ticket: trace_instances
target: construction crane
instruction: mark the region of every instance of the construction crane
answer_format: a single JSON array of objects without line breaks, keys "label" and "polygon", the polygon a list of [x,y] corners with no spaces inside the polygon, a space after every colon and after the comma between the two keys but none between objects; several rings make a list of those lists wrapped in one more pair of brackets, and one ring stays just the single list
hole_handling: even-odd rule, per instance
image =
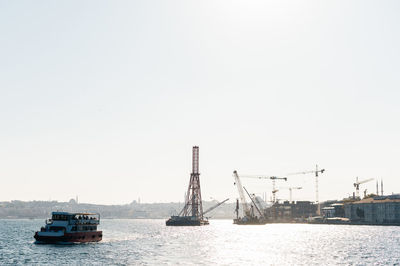
[{"label": "construction crane", "polygon": [[[252,196],[251,198],[251,196],[245,187],[243,187],[249,197],[254,205],[254,206],[260,215],[260,217],[263,217],[263,215],[255,202],[253,198]],[[253,212],[252,215],[253,216],[255,216]]]},{"label": "construction crane", "polygon": [[320,205],[319,200],[318,181],[319,172],[320,174],[324,173],[325,169],[318,169],[318,165],[316,165],[316,169],[314,170],[301,172],[286,174],[289,175],[294,175],[307,174],[311,174],[309,173],[315,174],[315,187],[316,197],[317,211],[317,215],[321,215]]},{"label": "construction crane", "polygon": [[234,183],[237,187],[240,199],[240,203],[241,203],[244,216],[246,216],[250,217],[251,215],[250,209],[246,201],[245,196],[241,182],[238,174],[236,170],[233,173],[235,179],[235,183]]},{"label": "construction crane", "polygon": [[359,182],[358,177],[356,177],[356,182],[353,184],[356,190],[356,197],[359,198],[359,188],[360,184],[363,184],[371,181],[375,179],[373,178],[372,178],[360,181]]},{"label": "construction crane", "polygon": [[282,180],[287,181],[287,177],[268,176],[264,176],[250,175],[242,175],[242,177],[247,178],[253,178],[264,179],[268,179],[272,180],[272,187],[273,203],[277,202],[276,201],[276,192],[280,191],[277,189],[276,188],[276,180]]}]

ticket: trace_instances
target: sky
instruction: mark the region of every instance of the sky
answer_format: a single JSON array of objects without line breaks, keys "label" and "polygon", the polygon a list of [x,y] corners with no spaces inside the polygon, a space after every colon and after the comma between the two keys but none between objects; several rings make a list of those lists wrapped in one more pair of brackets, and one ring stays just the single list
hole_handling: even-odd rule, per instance
[{"label": "sky", "polygon": [[[107,204],[125,204],[139,199],[143,202],[182,202],[190,179],[192,146],[200,146],[200,177],[203,200],[230,198],[233,202],[238,196],[232,173],[236,169],[240,175],[273,175],[284,176],[288,173],[313,170],[316,164],[327,170],[319,177],[319,200],[340,199],[353,194],[355,178],[384,180],[384,194],[400,193],[400,184],[398,164],[400,156],[400,89],[400,3],[396,1],[307,1],[256,1],[167,1],[157,0],[135,1],[49,1],[0,1],[0,200],[50,200],[67,201],[78,196],[80,202]],[[302,190],[293,191],[293,200],[315,200],[315,186],[313,174],[290,176],[287,182],[278,182],[278,199],[289,199],[289,186],[303,186]],[[271,181],[242,178],[243,185],[253,193],[266,193],[270,200],[272,187]],[[362,191],[375,192],[375,180],[360,186]]]}]

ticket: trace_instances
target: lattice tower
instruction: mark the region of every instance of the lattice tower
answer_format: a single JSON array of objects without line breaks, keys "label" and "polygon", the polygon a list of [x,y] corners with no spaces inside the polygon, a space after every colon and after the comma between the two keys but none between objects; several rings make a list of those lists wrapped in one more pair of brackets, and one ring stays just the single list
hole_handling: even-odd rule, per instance
[{"label": "lattice tower", "polygon": [[196,217],[203,220],[203,213],[201,193],[200,182],[199,175],[200,177],[199,168],[199,147],[194,145],[192,156],[192,172],[190,178],[189,186],[186,195],[185,201],[185,205],[182,211],[183,216],[189,216]]}]

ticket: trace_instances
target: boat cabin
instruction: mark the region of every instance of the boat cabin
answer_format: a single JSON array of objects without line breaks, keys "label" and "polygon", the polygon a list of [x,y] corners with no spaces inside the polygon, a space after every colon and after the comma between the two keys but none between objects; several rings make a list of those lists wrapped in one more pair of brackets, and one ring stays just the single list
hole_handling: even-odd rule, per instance
[{"label": "boat cabin", "polygon": [[99,224],[100,220],[100,215],[96,213],[78,213],[58,212],[52,212],[52,216],[51,220],[52,222],[59,221],[68,221],[69,224]]},{"label": "boat cabin", "polygon": [[97,227],[100,222],[100,215],[96,213],[79,213],[57,212],[52,212],[52,218],[47,220],[46,221],[46,226],[41,228],[41,232],[56,232],[60,231],[69,232],[92,231],[97,231]]}]

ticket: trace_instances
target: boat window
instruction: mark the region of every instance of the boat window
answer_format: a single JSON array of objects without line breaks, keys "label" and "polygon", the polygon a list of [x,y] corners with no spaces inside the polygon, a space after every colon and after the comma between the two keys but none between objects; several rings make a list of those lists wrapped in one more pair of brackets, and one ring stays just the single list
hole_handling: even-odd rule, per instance
[{"label": "boat window", "polygon": [[57,226],[52,226],[49,228],[49,232],[50,231],[56,232],[65,230],[65,227]]},{"label": "boat window", "polygon": [[56,220],[67,221],[69,217],[70,216],[66,215],[65,215],[56,214],[52,215],[52,220]]}]

